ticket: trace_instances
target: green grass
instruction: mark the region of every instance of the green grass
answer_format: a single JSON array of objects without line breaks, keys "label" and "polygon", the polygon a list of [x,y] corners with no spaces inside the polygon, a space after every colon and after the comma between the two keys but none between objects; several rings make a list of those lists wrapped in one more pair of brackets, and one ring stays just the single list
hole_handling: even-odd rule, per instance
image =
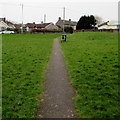
[{"label": "green grass", "polygon": [[75,33],[67,36],[67,42],[61,43],[64,57],[65,57],[66,63],[71,80],[71,83],[76,90],[76,96],[74,100],[77,114],[80,118],[119,118],[120,116],[119,106],[120,106],[119,102],[120,98],[118,94],[118,67],[119,69],[118,62],[118,34],[116,33],[93,33],[88,32],[84,33]]},{"label": "green grass", "polygon": [[37,108],[39,102],[40,96],[43,90],[43,79],[45,71],[45,67],[47,67],[47,64],[50,56],[52,45],[53,47],[53,39],[59,36],[59,34],[49,34],[45,35],[29,34],[20,35],[15,34],[17,35],[3,35],[2,45],[3,43],[2,53],[3,61],[2,59],[3,64],[2,66],[3,70],[2,81],[2,87],[3,97],[2,101],[3,103],[2,108],[2,112],[3,118],[34,118]]}]

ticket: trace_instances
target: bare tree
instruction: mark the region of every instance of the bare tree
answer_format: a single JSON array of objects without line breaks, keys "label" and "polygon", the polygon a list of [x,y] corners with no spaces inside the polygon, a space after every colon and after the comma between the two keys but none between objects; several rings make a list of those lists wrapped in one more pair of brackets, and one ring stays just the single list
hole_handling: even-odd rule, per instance
[{"label": "bare tree", "polygon": [[99,16],[95,16],[95,19],[98,21],[96,22],[98,26],[100,24],[103,23],[103,21],[101,17]]}]

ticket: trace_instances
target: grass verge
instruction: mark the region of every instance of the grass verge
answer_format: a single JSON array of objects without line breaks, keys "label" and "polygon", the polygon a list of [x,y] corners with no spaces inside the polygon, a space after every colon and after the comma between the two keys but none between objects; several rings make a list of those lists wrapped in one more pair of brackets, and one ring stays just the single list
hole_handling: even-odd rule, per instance
[{"label": "grass verge", "polygon": [[65,58],[69,74],[71,79],[71,83],[74,87],[76,90],[75,105],[76,111],[79,117],[82,118],[119,118],[120,116],[120,110],[118,106],[120,106],[119,99],[120,101],[120,97],[118,94],[119,85],[118,76],[118,67],[119,69],[118,60],[118,34],[116,33],[102,33],[87,32],[83,33],[77,33],[71,34],[67,36],[67,42],[61,43],[63,54]]},{"label": "grass verge", "polygon": [[43,90],[43,78],[45,70],[45,68],[48,62],[51,51],[51,50],[53,43],[53,39],[59,36],[59,34],[47,34],[43,35],[37,34],[17,34],[13,35],[3,35],[2,37],[3,41],[2,58],[3,56],[2,64],[3,62],[2,69],[2,89],[3,93],[2,98],[3,96],[2,103],[2,117],[5,118],[34,118],[39,99],[38,99],[40,95]]}]

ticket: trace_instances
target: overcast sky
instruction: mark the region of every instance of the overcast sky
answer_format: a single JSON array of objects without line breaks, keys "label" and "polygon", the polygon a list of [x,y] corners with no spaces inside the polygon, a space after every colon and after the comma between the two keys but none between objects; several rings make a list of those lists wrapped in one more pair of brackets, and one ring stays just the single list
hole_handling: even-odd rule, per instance
[{"label": "overcast sky", "polygon": [[22,19],[22,8],[21,4],[23,4],[23,22],[25,23],[32,22],[41,23],[41,21],[44,21],[44,14],[46,14],[46,22],[51,22],[56,23],[58,19],[58,17],[62,17],[63,19],[63,7],[65,7],[65,19],[70,19],[74,21],[78,21],[82,15],[93,15],[101,17],[103,21],[109,21],[113,20],[117,21],[118,19],[118,1],[120,0],[1,0],[0,3],[0,17],[5,17],[9,20],[21,23]]}]

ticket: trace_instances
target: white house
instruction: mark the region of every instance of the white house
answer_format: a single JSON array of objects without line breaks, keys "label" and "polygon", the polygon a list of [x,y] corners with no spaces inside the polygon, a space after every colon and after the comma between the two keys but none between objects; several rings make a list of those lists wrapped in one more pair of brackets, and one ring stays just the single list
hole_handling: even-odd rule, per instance
[{"label": "white house", "polygon": [[99,25],[98,24],[98,29],[112,29],[114,30],[117,29],[115,30],[120,29],[120,23],[117,21],[109,21],[111,22],[108,21],[104,23],[103,23]]},{"label": "white house", "polygon": [[8,28],[15,28],[14,24],[12,22],[8,21],[4,18],[0,18],[0,31],[5,30]]},{"label": "white house", "polygon": [[4,21],[0,21],[0,31],[5,30],[9,27]]}]

